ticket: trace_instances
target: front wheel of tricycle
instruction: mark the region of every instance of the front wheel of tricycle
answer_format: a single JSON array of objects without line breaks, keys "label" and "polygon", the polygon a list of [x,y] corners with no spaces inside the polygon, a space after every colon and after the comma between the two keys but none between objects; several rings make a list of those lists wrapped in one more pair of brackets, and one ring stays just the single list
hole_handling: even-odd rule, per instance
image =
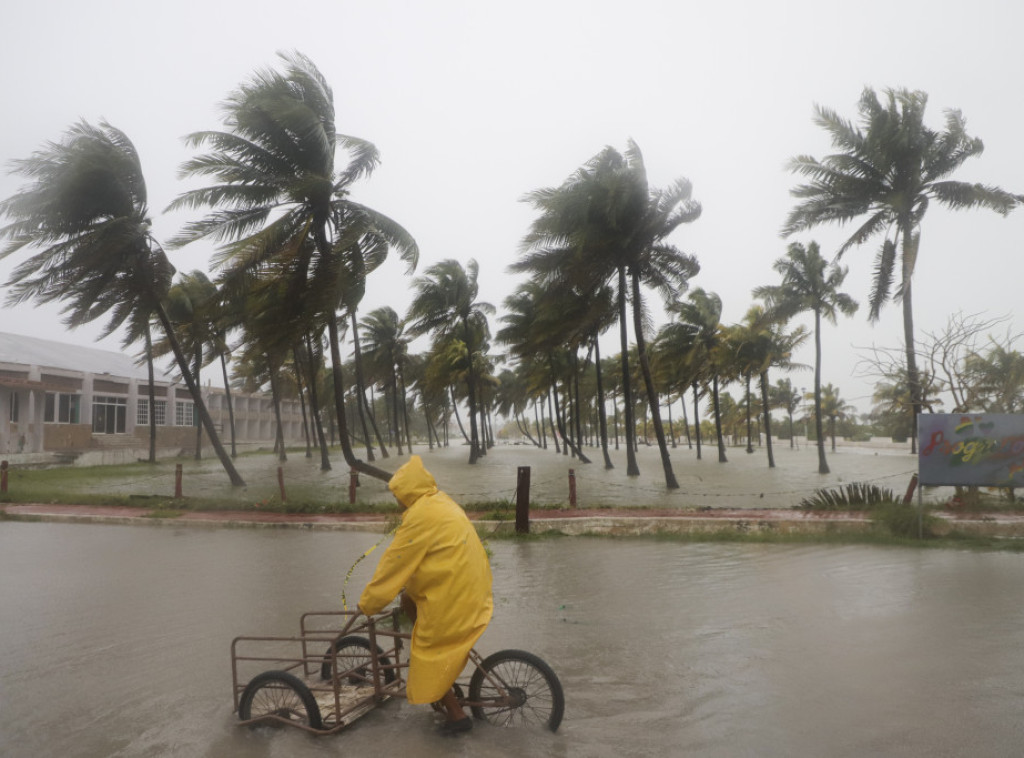
[{"label": "front wheel of tricycle", "polygon": [[247,685],[240,698],[238,712],[241,721],[271,717],[260,723],[273,725],[277,723],[305,726],[318,730],[322,728],[322,721],[320,711],[312,692],[300,679],[285,671],[267,671],[256,676]]},{"label": "front wheel of tricycle", "polygon": [[503,650],[488,656],[471,676],[468,699],[474,716],[499,726],[511,726],[535,724],[545,726],[554,732],[560,726],[564,711],[564,696],[560,682],[552,669],[539,657],[521,650]]}]

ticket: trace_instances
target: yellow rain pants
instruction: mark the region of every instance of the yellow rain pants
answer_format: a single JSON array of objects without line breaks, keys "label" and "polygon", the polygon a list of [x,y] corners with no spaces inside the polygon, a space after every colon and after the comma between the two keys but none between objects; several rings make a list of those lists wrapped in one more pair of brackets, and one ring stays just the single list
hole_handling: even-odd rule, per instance
[{"label": "yellow rain pants", "polygon": [[413,456],[393,476],[388,486],[404,509],[401,523],[390,546],[382,556],[372,579],[359,598],[359,609],[366,614],[378,613],[404,589],[417,606],[417,616],[412,635],[407,693],[409,703],[422,704],[436,702],[449,690],[464,667],[470,650],[486,629],[493,611],[491,570],[485,550],[474,528],[462,508],[438,488],[432,475],[425,469],[420,456]]}]

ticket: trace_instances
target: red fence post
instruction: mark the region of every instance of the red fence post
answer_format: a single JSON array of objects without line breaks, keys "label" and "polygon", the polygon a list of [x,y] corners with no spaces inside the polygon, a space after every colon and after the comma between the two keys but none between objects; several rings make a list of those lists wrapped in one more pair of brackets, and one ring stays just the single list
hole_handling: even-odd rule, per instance
[{"label": "red fence post", "polygon": [[7,460],[0,461],[0,493],[6,493],[8,489],[8,472],[9,464]]},{"label": "red fence post", "polygon": [[518,467],[516,498],[516,525],[515,530],[517,534],[525,534],[530,532],[529,517],[530,481],[530,475],[531,469],[527,466]]},{"label": "red fence post", "polygon": [[284,484],[283,469],[280,465],[277,470],[277,476],[278,480],[281,499],[282,503],[287,501],[286,500],[285,488]]},{"label": "red fence post", "polygon": [[174,497],[178,499],[182,498],[182,488],[183,466],[179,462],[176,466],[175,475],[175,492]]},{"label": "red fence post", "polygon": [[569,502],[570,508],[575,509],[577,505],[576,484],[575,473],[574,469],[569,469],[568,475],[569,481]]}]

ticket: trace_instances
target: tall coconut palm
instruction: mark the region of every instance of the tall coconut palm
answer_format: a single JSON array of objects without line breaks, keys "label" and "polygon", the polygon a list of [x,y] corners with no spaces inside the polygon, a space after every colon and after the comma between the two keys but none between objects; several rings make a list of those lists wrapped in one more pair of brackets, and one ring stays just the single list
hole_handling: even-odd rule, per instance
[{"label": "tall coconut palm", "polygon": [[128,136],[104,121],[98,127],[83,121],[70,128],[59,142],[50,142],[28,158],[14,162],[14,172],[30,178],[32,183],[0,204],[0,213],[12,221],[0,230],[0,239],[9,241],[0,252],[0,259],[27,248],[35,248],[34,254],[17,266],[10,276],[8,302],[16,303],[28,301],[64,303],[65,324],[73,328],[105,315],[109,318],[103,332],[108,336],[129,320],[141,321],[154,314],[169,341],[201,421],[233,485],[245,485],[223,447],[179,343],[163,304],[175,270],[151,233],[146,188],[138,153]]},{"label": "tall coconut palm", "polygon": [[[670,305],[669,310],[678,316],[679,341],[689,340],[689,362],[696,372],[694,382],[710,385],[713,405],[712,411],[716,430],[719,462],[727,462],[722,425],[722,418],[720,402],[720,380],[729,375],[728,363],[730,358],[721,323],[722,302],[718,294],[698,288],[690,292],[686,300]],[[695,423],[699,423],[697,412],[695,391]]]},{"label": "tall coconut palm", "polygon": [[388,306],[383,306],[372,311],[363,318],[361,324],[364,334],[364,358],[371,368],[373,373],[380,377],[391,392],[393,411],[391,415],[393,421],[395,436],[398,441],[398,453],[402,456],[401,433],[401,421],[404,417],[405,401],[404,392],[400,391],[404,383],[405,368],[408,358],[408,346],[409,340],[404,334],[404,326],[397,312]]},{"label": "tall coconut palm", "polygon": [[1024,412],[1024,355],[1008,346],[993,344],[985,354],[973,354],[967,357],[965,371],[970,379],[972,401],[985,411],[1011,414]]},{"label": "tall coconut palm", "polygon": [[822,413],[829,421],[829,435],[831,439],[831,449],[834,453],[836,449],[836,424],[838,420],[843,420],[856,413],[856,408],[841,398],[838,388],[829,383],[823,386],[821,390],[822,404]]},{"label": "tall coconut palm", "polygon": [[432,266],[414,280],[415,293],[407,314],[408,332],[413,336],[433,334],[436,342],[447,343],[456,340],[461,343],[470,418],[470,463],[475,463],[481,453],[481,439],[477,430],[478,361],[489,335],[487,316],[495,312],[493,305],[478,300],[479,289],[478,284],[479,267],[476,261],[471,259],[464,268],[458,261],[447,259]]},{"label": "tall coconut palm", "polygon": [[[283,71],[262,70],[228,96],[223,105],[226,130],[196,132],[186,139],[188,146],[209,148],[209,152],[186,162],[180,172],[185,176],[211,177],[216,184],[184,193],[170,205],[171,209],[208,207],[214,210],[204,218],[187,224],[174,243],[183,244],[206,237],[224,243],[213,260],[230,272],[257,271],[274,261],[281,264],[275,275],[286,276],[285,299],[296,309],[314,312],[329,334],[335,402],[343,454],[350,467],[383,480],[391,474],[356,458],[347,431],[340,339],[336,312],[352,285],[352,260],[345,260],[353,245],[364,241],[366,234],[382,238],[406,257],[413,256],[411,236],[392,219],[350,198],[351,185],[371,173],[379,163],[378,149],[368,141],[336,132],[333,91],[312,60],[298,53],[282,54]],[[335,161],[339,148],[346,151],[350,161],[339,169]]]},{"label": "tall coconut palm", "polygon": [[777,381],[770,391],[770,407],[776,407],[784,409],[787,413],[790,442],[790,448],[794,448],[794,430],[793,415],[798,408],[802,399],[799,390],[793,386],[792,381],[788,378]]},{"label": "tall coconut palm", "polygon": [[[692,185],[682,178],[663,189],[650,189],[642,154],[635,142],[630,140],[624,155],[609,147],[597,155],[559,187],[533,191],[527,198],[541,213],[523,243],[527,256],[517,265],[522,270],[569,273],[584,291],[593,291],[611,281],[617,286],[623,385],[627,396],[631,390],[628,372],[627,302],[631,303],[638,360],[657,438],[667,487],[677,488],[659,410],[660,405],[647,356],[641,284],[658,290],[669,303],[685,291],[689,279],[700,270],[696,260],[665,241],[681,225],[698,219],[702,206],[692,199]],[[631,445],[627,445],[627,475],[640,474]],[[633,435],[632,409],[626,404],[627,435]]]},{"label": "tall coconut palm", "polygon": [[863,90],[858,106],[860,124],[856,126],[830,109],[816,106],[815,122],[829,133],[837,152],[820,160],[804,155],[790,160],[789,170],[811,180],[791,190],[799,202],[790,213],[782,232],[787,236],[822,224],[841,223],[867,217],[838,251],[839,257],[852,247],[881,236],[869,301],[869,318],[876,321],[882,307],[890,298],[902,302],[907,376],[911,391],[914,420],[921,411],[923,390],[916,359],[911,285],[920,250],[921,224],[932,201],[954,210],[982,207],[1006,215],[1022,198],[993,186],[948,179],[967,159],[982,154],[983,142],[966,134],[966,122],[959,110],[947,110],[944,130],[936,131],[924,125],[926,93],[904,89],[886,89],[882,101],[870,87]]},{"label": "tall coconut palm", "polygon": [[[764,418],[768,467],[773,468],[775,464],[771,431],[769,368],[774,367],[786,369],[795,367],[792,359],[793,353],[808,337],[808,331],[802,326],[787,333],[784,323],[769,317],[765,307],[758,304],[751,307],[745,315],[743,323],[734,331],[735,346],[744,374],[748,376],[757,375],[759,379],[762,411]],[[750,445],[748,431],[748,452],[752,452]]]},{"label": "tall coconut palm", "polygon": [[814,315],[815,361],[814,392],[815,420],[818,448],[819,474],[830,473],[825,454],[822,421],[821,398],[821,322],[823,318],[833,324],[837,323],[837,314],[852,315],[859,306],[851,297],[839,291],[847,274],[847,269],[836,264],[830,264],[822,258],[817,242],[810,242],[806,247],[800,243],[790,243],[786,256],[776,260],[772,267],[783,277],[779,285],[762,286],[754,289],[755,296],[766,298],[772,319],[785,321],[804,311],[811,311]]}]

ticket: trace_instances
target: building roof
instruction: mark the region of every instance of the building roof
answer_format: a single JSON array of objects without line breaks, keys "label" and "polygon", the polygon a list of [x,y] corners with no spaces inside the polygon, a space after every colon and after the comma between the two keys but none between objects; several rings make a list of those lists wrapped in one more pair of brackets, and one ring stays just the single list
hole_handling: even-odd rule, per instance
[{"label": "building roof", "polygon": [[[115,377],[130,378],[148,382],[148,371],[145,364],[138,365],[135,357],[126,353],[103,350],[79,344],[72,344],[0,332],[0,363],[36,365],[43,369],[55,369],[91,373],[97,375],[108,374]],[[161,367],[155,366],[155,381],[171,383],[175,378],[167,375]]]}]

